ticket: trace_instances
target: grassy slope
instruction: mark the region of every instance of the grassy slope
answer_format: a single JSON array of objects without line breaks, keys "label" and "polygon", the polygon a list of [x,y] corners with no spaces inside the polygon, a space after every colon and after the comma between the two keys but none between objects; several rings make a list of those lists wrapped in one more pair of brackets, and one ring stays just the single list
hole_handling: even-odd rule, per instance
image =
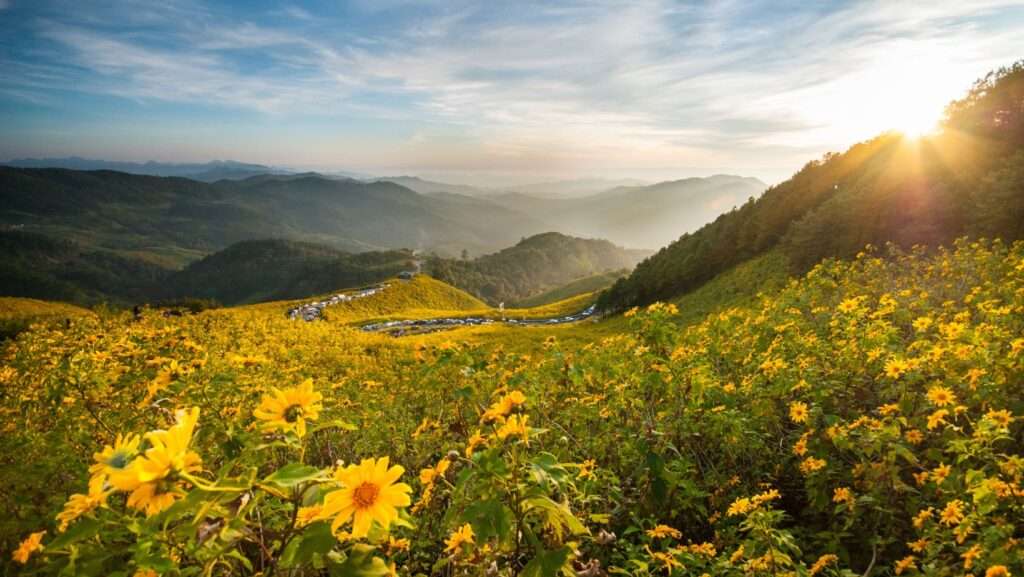
[{"label": "grassy slope", "polygon": [[8,338],[12,338],[35,323],[51,321],[94,314],[89,310],[70,304],[25,298],[9,297],[0,297],[0,341]]},{"label": "grassy slope", "polygon": [[784,287],[789,279],[787,258],[779,251],[774,250],[744,262],[720,274],[696,290],[675,299],[671,301],[678,306],[680,313],[678,318],[682,324],[693,324],[701,321],[709,314],[728,307],[752,304],[759,294],[767,294],[775,292]]},{"label": "grassy slope", "polygon": [[616,280],[628,274],[626,271],[610,271],[585,277],[539,294],[516,302],[515,306],[521,308],[528,308],[546,305],[579,295],[599,291],[611,286]]}]

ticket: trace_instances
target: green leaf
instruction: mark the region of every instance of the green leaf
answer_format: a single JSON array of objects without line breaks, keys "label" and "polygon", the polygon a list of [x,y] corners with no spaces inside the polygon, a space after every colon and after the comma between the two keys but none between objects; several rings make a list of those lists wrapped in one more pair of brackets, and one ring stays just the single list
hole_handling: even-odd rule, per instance
[{"label": "green leaf", "polygon": [[544,452],[538,455],[530,462],[531,474],[537,483],[549,489],[552,485],[556,488],[559,488],[570,479],[569,472],[561,465],[553,454]]},{"label": "green leaf", "polygon": [[523,508],[528,512],[536,512],[540,514],[546,527],[553,531],[559,539],[564,529],[568,529],[571,534],[576,535],[588,533],[586,528],[572,513],[567,505],[558,503],[545,496],[538,496],[523,500]]},{"label": "green leaf", "polygon": [[356,544],[352,548],[344,562],[330,566],[330,576],[335,577],[382,577],[390,572],[389,568],[382,559],[373,555],[375,548],[365,544]]},{"label": "green leaf", "polygon": [[505,543],[510,542],[513,537],[512,533],[513,513],[504,504],[497,500],[492,499],[474,503],[466,508],[462,515],[464,521],[470,523],[479,542],[484,542],[495,537],[499,542]]},{"label": "green leaf", "polygon": [[101,527],[101,523],[97,520],[89,518],[81,518],[71,526],[68,530],[46,545],[46,549],[59,549],[92,537],[98,533]]},{"label": "green leaf", "polygon": [[313,433],[332,428],[338,428],[347,431],[354,431],[358,429],[358,427],[350,422],[339,419],[334,419],[336,420],[327,421],[320,423],[313,427],[309,428],[308,432]]},{"label": "green leaf", "polygon": [[282,556],[281,565],[286,567],[309,565],[316,556],[326,555],[338,541],[331,531],[329,523],[325,522],[316,522],[306,527],[301,535],[292,542]]},{"label": "green leaf", "polygon": [[283,488],[290,488],[302,483],[315,479],[320,476],[320,470],[314,467],[297,463],[289,463],[270,475],[264,479],[265,483],[276,485]]},{"label": "green leaf", "polygon": [[571,551],[568,545],[560,548],[550,551],[539,549],[536,556],[526,564],[522,572],[523,577],[557,577],[563,568],[567,565]]}]

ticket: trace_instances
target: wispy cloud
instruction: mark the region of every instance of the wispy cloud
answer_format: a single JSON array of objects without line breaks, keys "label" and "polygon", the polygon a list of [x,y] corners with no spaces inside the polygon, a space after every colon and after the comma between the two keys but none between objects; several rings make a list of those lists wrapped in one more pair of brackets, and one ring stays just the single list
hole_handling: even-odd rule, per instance
[{"label": "wispy cloud", "polygon": [[[0,80],[3,98],[42,103],[68,90],[147,103],[182,103],[298,120],[308,117],[335,119],[349,143],[363,132],[383,141],[374,121],[410,123],[390,140],[392,153],[419,167],[438,162],[468,168],[517,167],[533,161],[578,172],[616,162],[639,169],[672,166],[761,166],[766,177],[781,176],[813,155],[870,135],[893,117],[884,110],[926,74],[943,76],[932,80],[938,107],[992,66],[1012,62],[1024,23],[1024,13],[1010,1],[903,3],[875,0],[781,10],[773,3],[726,1],[704,5],[666,1],[485,4],[466,2],[360,1],[328,15],[293,5],[260,15],[237,5],[180,0],[160,3],[125,0],[111,5],[82,7],[68,14],[42,8],[24,18],[30,38],[0,52],[0,58],[23,71]],[[440,153],[431,143],[443,142],[456,154]],[[383,165],[394,160],[361,157],[361,161]]]}]

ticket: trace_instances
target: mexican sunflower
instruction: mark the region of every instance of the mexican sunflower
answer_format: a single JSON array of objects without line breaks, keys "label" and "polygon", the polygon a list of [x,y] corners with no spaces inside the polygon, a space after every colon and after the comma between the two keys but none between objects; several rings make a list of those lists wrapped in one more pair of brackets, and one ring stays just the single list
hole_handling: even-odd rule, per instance
[{"label": "mexican sunflower", "polygon": [[272,394],[263,396],[260,406],[254,411],[254,416],[263,422],[263,429],[276,429],[283,432],[294,431],[299,438],[304,437],[306,433],[306,420],[317,420],[322,407],[320,403],[322,395],[314,391],[311,378],[297,386],[284,390],[272,388]]},{"label": "mexican sunflower", "polygon": [[117,489],[130,492],[127,501],[129,507],[145,511],[147,515],[154,515],[171,506],[182,495],[174,479],[181,473],[190,473],[199,470],[201,461],[198,455],[188,448],[199,416],[199,408],[178,411],[176,424],[166,430],[158,430],[147,433],[146,437],[151,446],[144,454],[136,459],[126,468],[110,477],[111,484]]},{"label": "mexican sunflower", "polygon": [[321,517],[334,517],[332,524],[332,531],[337,531],[339,527],[351,519],[353,523],[351,537],[358,539],[366,536],[373,521],[377,521],[386,530],[398,516],[398,508],[408,506],[411,502],[409,495],[411,487],[404,483],[395,483],[404,472],[404,468],[396,465],[389,468],[389,457],[385,457],[378,459],[363,459],[359,465],[353,464],[335,471],[334,478],[342,487],[326,495],[321,513]]}]

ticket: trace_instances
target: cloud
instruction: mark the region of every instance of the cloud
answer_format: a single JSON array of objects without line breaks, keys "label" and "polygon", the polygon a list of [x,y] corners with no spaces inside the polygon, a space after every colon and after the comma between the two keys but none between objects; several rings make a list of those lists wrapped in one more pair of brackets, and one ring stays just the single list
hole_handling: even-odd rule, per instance
[{"label": "cloud", "polygon": [[[612,158],[638,166],[760,164],[781,172],[798,167],[809,155],[844,147],[878,127],[866,120],[887,118],[864,84],[899,83],[927,72],[945,76],[941,98],[950,98],[991,67],[1012,60],[1023,15],[999,19],[1014,3],[1001,1],[904,3],[876,0],[830,5],[811,3],[786,11],[771,3],[729,1],[698,5],[665,1],[522,3],[513,7],[454,2],[357,2],[347,14],[317,14],[293,4],[264,15],[184,0],[155,4],[125,0],[110,7],[63,16],[52,11],[34,20],[33,58],[9,59],[25,72],[0,83],[6,94],[39,95],[66,88],[148,102],[186,103],[289,117],[346,117],[368,122],[408,122],[419,142],[393,141],[394,147],[415,156],[437,138],[456,133],[468,145],[458,148],[466,165],[479,166],[489,161],[513,165],[542,155],[567,168],[607,165]],[[909,59],[925,59],[938,70],[925,71]],[[422,153],[422,157],[444,156],[446,163],[457,163],[459,156]]]}]

